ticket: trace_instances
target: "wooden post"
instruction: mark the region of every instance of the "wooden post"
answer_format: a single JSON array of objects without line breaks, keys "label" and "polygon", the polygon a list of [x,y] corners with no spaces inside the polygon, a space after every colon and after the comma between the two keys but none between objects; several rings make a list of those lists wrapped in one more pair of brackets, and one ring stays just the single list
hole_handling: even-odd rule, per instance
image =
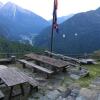
[{"label": "wooden post", "polygon": [[23,63],[23,68],[25,68],[25,63]]},{"label": "wooden post", "polygon": [[21,93],[24,97],[24,91],[23,84],[20,84],[21,92]]},{"label": "wooden post", "polygon": [[12,95],[13,91],[13,85],[10,90],[9,100],[11,100]]},{"label": "wooden post", "polygon": [[34,90],[37,92],[38,92],[38,86],[33,87],[30,83],[30,87],[29,94],[31,94],[33,89]]},{"label": "wooden post", "polygon": [[66,68],[64,67],[63,66],[62,72],[66,72]]}]

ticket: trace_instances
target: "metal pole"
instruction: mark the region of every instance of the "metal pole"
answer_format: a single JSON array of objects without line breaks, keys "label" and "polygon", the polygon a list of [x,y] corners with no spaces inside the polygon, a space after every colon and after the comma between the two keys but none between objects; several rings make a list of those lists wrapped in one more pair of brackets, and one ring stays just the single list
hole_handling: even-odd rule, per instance
[{"label": "metal pole", "polygon": [[53,49],[53,21],[52,23],[52,28],[51,39],[51,45],[50,50],[52,53]]},{"label": "metal pole", "polygon": [[[52,23],[51,36],[51,45],[50,50],[52,54],[53,48],[53,39],[54,35],[53,37],[54,25],[54,19],[55,15],[54,17],[54,11],[53,12],[53,18]],[[55,6],[54,4],[54,9],[55,11]],[[53,2],[55,3],[55,1]]]}]

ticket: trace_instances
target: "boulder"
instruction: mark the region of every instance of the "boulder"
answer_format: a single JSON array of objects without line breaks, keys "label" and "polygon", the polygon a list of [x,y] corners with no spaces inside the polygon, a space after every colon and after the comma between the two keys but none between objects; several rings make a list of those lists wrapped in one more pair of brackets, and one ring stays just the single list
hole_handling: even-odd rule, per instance
[{"label": "boulder", "polygon": [[91,92],[91,90],[86,88],[82,88],[80,91],[79,95],[76,100],[96,100],[97,94],[97,92],[93,90]]},{"label": "boulder", "polygon": [[68,89],[66,87],[62,86],[61,86],[56,89],[60,92],[64,92]]},{"label": "boulder", "polygon": [[78,75],[72,74],[69,76],[73,79],[77,80],[81,77]]},{"label": "boulder", "polygon": [[49,99],[46,100],[50,99],[48,100],[55,100],[60,96],[60,92],[57,90],[53,90],[55,91],[51,91],[45,96]]}]

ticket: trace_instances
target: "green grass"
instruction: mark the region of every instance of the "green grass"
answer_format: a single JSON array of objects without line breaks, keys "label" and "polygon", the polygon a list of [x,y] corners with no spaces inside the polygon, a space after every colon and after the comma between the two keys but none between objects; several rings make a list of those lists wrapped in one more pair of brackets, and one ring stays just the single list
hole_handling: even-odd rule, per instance
[{"label": "green grass", "polygon": [[90,76],[91,77],[85,77],[78,79],[80,80],[75,81],[75,82],[80,84],[80,86],[84,87],[88,87],[92,80],[96,78],[98,76],[100,76],[100,61],[98,64],[94,65],[86,65],[82,66],[85,67],[89,70]]},{"label": "green grass", "polygon": [[100,76],[100,62],[97,63],[99,64],[93,65],[83,65],[83,67],[87,68],[89,71],[89,76],[81,78],[78,80],[70,79],[72,78],[68,77],[65,76],[64,80],[62,80],[61,85],[63,86],[67,85],[66,86],[72,85],[70,84],[76,83],[80,84],[81,87],[89,87],[90,83],[98,76]]}]

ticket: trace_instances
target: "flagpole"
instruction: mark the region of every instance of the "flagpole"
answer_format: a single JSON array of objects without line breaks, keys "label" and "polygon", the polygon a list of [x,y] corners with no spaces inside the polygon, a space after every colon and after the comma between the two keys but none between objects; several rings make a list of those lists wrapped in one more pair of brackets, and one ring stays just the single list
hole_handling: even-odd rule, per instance
[{"label": "flagpole", "polygon": [[[53,35],[54,30],[53,23],[54,25],[54,20],[52,22],[52,26],[51,37],[51,45],[50,50],[52,53],[53,49],[53,41],[54,33]],[[53,20],[54,18],[54,17],[53,15]]]},{"label": "flagpole", "polygon": [[56,12],[58,4],[58,1],[56,0],[54,0],[54,2],[53,15],[52,25],[51,38],[51,45],[50,50],[52,54],[53,48],[53,43],[54,33],[53,35],[54,31],[54,27],[56,30],[56,32],[58,27],[57,26],[57,17]]}]

